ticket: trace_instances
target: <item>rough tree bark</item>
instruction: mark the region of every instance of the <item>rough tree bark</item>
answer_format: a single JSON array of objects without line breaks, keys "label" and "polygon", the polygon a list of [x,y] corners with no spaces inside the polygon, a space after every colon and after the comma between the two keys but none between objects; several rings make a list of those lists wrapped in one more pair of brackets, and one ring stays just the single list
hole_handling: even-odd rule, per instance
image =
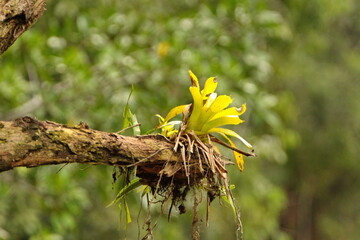
[{"label": "rough tree bark", "polygon": [[[99,131],[91,129],[84,123],[72,127],[49,121],[39,121],[30,117],[25,117],[12,121],[0,121],[0,172],[10,170],[17,167],[35,167],[45,165],[76,163],[93,164],[98,165],[137,166],[137,176],[143,179],[143,183],[149,185],[156,184],[159,178],[159,174],[166,164],[177,164],[183,161],[180,154],[173,151],[174,144],[161,135],[147,135],[134,137],[124,136],[118,134]],[[186,177],[181,170],[174,176],[178,181],[182,179],[186,182]],[[195,176],[200,173],[194,173]]]},{"label": "rough tree bark", "polygon": [[0,0],[0,55],[10,47],[20,35],[32,26],[41,16],[45,9],[45,0]]}]

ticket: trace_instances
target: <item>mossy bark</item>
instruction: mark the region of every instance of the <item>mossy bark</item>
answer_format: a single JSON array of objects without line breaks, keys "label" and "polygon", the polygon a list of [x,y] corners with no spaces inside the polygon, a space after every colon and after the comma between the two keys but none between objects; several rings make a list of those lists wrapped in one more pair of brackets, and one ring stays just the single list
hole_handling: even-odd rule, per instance
[{"label": "mossy bark", "polygon": [[181,155],[173,152],[174,144],[161,135],[147,135],[134,137],[124,136],[113,133],[103,132],[90,129],[87,125],[82,123],[76,126],[71,127],[61,124],[48,121],[39,121],[30,117],[24,117],[13,121],[5,122],[0,120],[0,172],[10,170],[16,167],[35,167],[43,165],[47,165],[67,163],[80,163],[124,166],[137,165],[137,167],[142,169],[142,174],[153,174],[162,169],[163,165],[168,161],[173,162],[181,161]]},{"label": "mossy bark", "polygon": [[45,10],[45,0],[0,0],[0,55],[10,47],[20,35],[28,29],[37,21]]},{"label": "mossy bark", "polygon": [[[118,134],[99,131],[91,129],[83,123],[72,127],[57,123],[48,121],[39,121],[30,117],[25,117],[12,121],[0,121],[0,172],[10,170],[16,167],[36,167],[44,165],[48,165],[72,163],[78,163],[100,165],[112,165],[128,167],[133,166],[137,166],[137,175],[142,178],[145,184],[154,185],[159,178],[159,173],[163,170],[165,165],[173,165],[182,163],[181,154],[173,151],[174,143],[170,141],[161,135],[146,135],[134,137],[118,135]],[[178,180],[186,180],[183,171],[179,171],[174,177]],[[193,176],[197,175],[195,172]]]}]

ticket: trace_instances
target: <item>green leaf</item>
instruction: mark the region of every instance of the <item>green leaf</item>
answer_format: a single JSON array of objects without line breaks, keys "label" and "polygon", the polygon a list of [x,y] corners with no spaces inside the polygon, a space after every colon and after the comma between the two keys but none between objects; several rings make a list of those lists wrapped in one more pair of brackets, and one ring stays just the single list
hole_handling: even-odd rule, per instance
[{"label": "green leaf", "polygon": [[[132,113],[130,109],[129,102],[131,96],[134,90],[134,88],[132,85],[131,91],[128,98],[123,114],[123,129],[130,127],[131,127],[138,124],[138,122],[135,114]],[[132,128],[133,132],[133,135],[136,136],[141,134],[140,127],[138,126],[136,126]]]},{"label": "green leaf", "polygon": [[[232,197],[231,198],[230,194],[226,194],[226,191],[224,187],[222,187],[221,190],[221,198],[231,207],[235,218],[237,217],[236,207],[235,207]],[[232,189],[236,188],[235,187],[234,185],[230,185],[230,187],[229,192],[231,188]]]},{"label": "green leaf", "polygon": [[121,189],[113,201],[109,204],[106,206],[108,207],[116,203],[125,197],[126,195],[127,194],[138,187],[142,185],[140,181],[140,178],[135,178],[137,179],[134,179],[123,188]]},{"label": "green leaf", "polygon": [[149,186],[145,186],[142,191],[141,196],[142,197],[143,197],[147,194],[150,193],[151,189],[151,187]]},{"label": "green leaf", "polygon": [[127,224],[131,223],[131,221],[132,221],[130,212],[126,199],[124,199],[118,204],[119,210],[120,208],[119,222],[122,222],[122,216],[125,215],[125,220],[124,229],[128,228],[127,227]]},{"label": "green leaf", "polygon": [[126,220],[126,224],[132,223],[130,222],[132,221],[131,218],[130,211],[128,205],[126,201],[124,201],[125,213]]}]

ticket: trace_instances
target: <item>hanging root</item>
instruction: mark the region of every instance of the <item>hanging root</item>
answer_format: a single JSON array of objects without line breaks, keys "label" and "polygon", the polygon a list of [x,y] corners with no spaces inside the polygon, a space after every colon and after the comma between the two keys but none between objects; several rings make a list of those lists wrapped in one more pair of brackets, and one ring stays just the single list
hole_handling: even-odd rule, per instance
[{"label": "hanging root", "polygon": [[[193,190],[194,194],[192,233],[192,239],[200,239],[199,224],[201,221],[198,216],[198,206],[201,201],[201,190],[207,191],[207,202],[206,225],[208,225],[209,207],[211,202],[217,197],[224,196],[234,202],[229,186],[226,167],[224,166],[235,163],[225,160],[223,160],[218,150],[214,147],[213,142],[224,144],[217,139],[210,135],[199,136],[192,132],[185,133],[181,131],[172,140],[175,146],[174,150],[174,154],[180,154],[182,161],[168,161],[162,166],[157,165],[153,167],[147,163],[146,165],[141,164],[137,165],[137,176],[141,178],[141,182],[146,185],[150,186],[153,195],[151,203],[161,202],[163,206],[166,202],[170,202],[168,213],[168,220],[170,220],[171,213],[173,209],[177,209],[181,215],[186,212],[185,205],[186,198],[190,190]],[[242,237],[242,229],[239,210],[235,209],[238,226],[238,236]],[[148,234],[151,234],[151,228],[148,228]],[[159,197],[162,200],[154,200]],[[144,174],[150,172],[152,174]]]},{"label": "hanging root", "polygon": [[[163,166],[137,165],[137,175],[141,178],[142,183],[151,187],[154,197],[158,195],[162,196],[164,200],[171,200],[169,215],[173,206],[177,207],[181,213],[185,211],[183,202],[184,202],[189,189],[197,188],[206,190],[212,199],[221,195],[220,189],[225,187],[228,194],[229,192],[226,165],[234,163],[222,159],[220,153],[213,147],[213,137],[209,135],[199,136],[192,132],[185,133],[180,131],[173,139],[175,147],[174,154],[180,154],[182,161],[167,161]],[[153,174],[147,175],[143,173],[150,169]],[[145,167],[148,168],[144,171]]]},{"label": "hanging root", "polygon": [[198,210],[198,206],[200,202],[197,195],[196,190],[194,190],[194,198],[193,213],[192,230],[192,240],[200,240],[200,228],[199,223]]}]

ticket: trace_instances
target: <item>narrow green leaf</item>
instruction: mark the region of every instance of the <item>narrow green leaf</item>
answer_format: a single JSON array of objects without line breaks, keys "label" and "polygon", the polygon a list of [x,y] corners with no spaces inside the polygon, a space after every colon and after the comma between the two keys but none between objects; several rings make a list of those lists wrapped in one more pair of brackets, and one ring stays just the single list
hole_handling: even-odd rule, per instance
[{"label": "narrow green leaf", "polygon": [[[124,129],[138,124],[138,122],[135,114],[132,113],[130,109],[129,101],[134,89],[133,85],[130,93],[126,104],[124,109],[123,116],[123,128],[121,129]],[[140,135],[141,131],[140,130],[140,126],[136,126],[132,128],[134,137],[135,136]]]},{"label": "narrow green leaf", "polygon": [[133,92],[133,85],[130,92],[130,93],[128,97],[127,102],[124,109],[123,114],[123,127],[122,127],[123,129],[129,127],[133,125],[131,121],[132,118],[131,117],[132,113],[131,113],[129,105],[129,101]]},{"label": "narrow green leaf", "polygon": [[132,223],[130,222],[132,221],[131,218],[130,211],[128,205],[126,201],[124,201],[125,213],[126,220],[126,224]]},{"label": "narrow green leaf", "polygon": [[[226,194],[226,191],[223,186],[221,190],[222,194],[221,196],[224,201],[231,207],[235,218],[236,218],[237,214],[236,212],[236,208],[233,201],[231,196]],[[231,186],[230,187],[231,189]],[[233,187],[234,189],[234,186]]]},{"label": "narrow green leaf", "polygon": [[151,187],[149,186],[144,186],[146,187],[142,190],[141,197],[143,197],[148,193],[150,193],[151,189]]},{"label": "narrow green leaf", "polygon": [[138,187],[142,185],[140,181],[140,178],[136,178],[129,183],[123,188],[121,189],[113,201],[109,204],[106,206],[108,207],[116,203],[122,199],[124,197],[130,192]]}]

